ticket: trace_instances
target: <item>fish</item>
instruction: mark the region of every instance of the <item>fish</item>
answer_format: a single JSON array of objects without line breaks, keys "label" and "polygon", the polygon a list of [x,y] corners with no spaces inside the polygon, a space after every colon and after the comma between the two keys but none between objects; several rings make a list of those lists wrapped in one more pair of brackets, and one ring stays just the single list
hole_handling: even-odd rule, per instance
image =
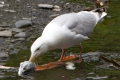
[{"label": "fish", "polygon": [[33,71],[35,71],[36,65],[34,62],[26,61],[22,62],[21,61],[20,66],[18,72],[19,77],[20,76],[24,76],[28,74]]}]

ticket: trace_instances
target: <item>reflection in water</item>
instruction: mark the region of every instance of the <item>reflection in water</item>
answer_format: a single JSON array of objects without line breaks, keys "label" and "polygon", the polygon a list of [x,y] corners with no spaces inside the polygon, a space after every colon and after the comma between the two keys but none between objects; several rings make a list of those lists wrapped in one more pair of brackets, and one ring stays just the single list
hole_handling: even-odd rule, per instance
[{"label": "reflection in water", "polygon": [[18,73],[18,67],[11,67],[13,68],[9,67],[4,67],[0,68],[0,80],[3,79],[9,79],[10,77],[11,80],[17,78],[16,80],[20,78],[22,78],[22,80],[34,80],[34,79],[33,75],[32,77],[33,73],[30,74],[22,77],[19,77],[17,73]]}]

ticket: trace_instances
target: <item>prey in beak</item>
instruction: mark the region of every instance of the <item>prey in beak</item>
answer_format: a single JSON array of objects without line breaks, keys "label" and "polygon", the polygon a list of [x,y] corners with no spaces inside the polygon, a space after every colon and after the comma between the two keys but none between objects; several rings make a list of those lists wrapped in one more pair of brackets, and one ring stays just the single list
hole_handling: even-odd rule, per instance
[{"label": "prey in beak", "polygon": [[21,62],[20,65],[18,73],[19,76],[23,76],[28,74],[29,73],[34,71],[36,67],[36,64],[33,62],[27,61],[23,61],[25,62]]}]

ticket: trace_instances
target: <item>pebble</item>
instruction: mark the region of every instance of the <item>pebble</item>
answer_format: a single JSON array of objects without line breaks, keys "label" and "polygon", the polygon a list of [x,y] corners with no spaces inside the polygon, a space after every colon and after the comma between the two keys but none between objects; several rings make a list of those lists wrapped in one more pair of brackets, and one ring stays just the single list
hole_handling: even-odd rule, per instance
[{"label": "pebble", "polygon": [[4,30],[4,28],[0,27],[0,31]]},{"label": "pebble", "polygon": [[14,32],[22,32],[24,30],[22,29],[14,28],[10,29]]},{"label": "pebble", "polygon": [[19,28],[27,26],[31,26],[33,23],[29,20],[20,20],[15,23],[16,28]]},{"label": "pebble", "polygon": [[31,20],[33,19],[24,17],[21,19],[26,20]]},{"label": "pebble", "polygon": [[19,39],[14,39],[10,41],[12,42],[21,41],[25,41],[25,38],[17,38]]},{"label": "pebble", "polygon": [[26,36],[26,32],[21,32],[15,35],[13,36],[16,37],[25,38]]},{"label": "pebble", "polygon": [[20,50],[19,49],[15,49],[11,51],[10,50],[9,54],[17,54]]},{"label": "pebble", "polygon": [[61,14],[54,14],[49,16],[52,18],[54,18],[60,15]]},{"label": "pebble", "polygon": [[10,27],[10,25],[8,24],[0,24],[0,27]]},{"label": "pebble", "polygon": [[60,11],[62,9],[52,9],[55,11]]},{"label": "pebble", "polygon": [[85,63],[86,62],[92,62],[90,61],[96,62],[94,61],[99,61],[99,56],[105,53],[99,52],[89,52],[87,53],[82,55],[82,57]]},{"label": "pebble", "polygon": [[4,4],[0,4],[0,8],[4,7]]},{"label": "pebble", "polygon": [[109,77],[107,76],[102,76],[104,77],[97,76],[95,77],[87,77],[87,79],[97,80],[101,80],[106,79]]},{"label": "pebble", "polygon": [[105,16],[108,18],[112,18],[112,16],[108,15],[109,16]]},{"label": "pebble", "polygon": [[60,11],[61,10],[59,6],[57,5],[55,5],[53,10],[56,11]]},{"label": "pebble", "polygon": [[3,37],[12,37],[12,31],[10,30],[6,30],[4,31],[0,31],[0,36]]},{"label": "pebble", "polygon": [[12,12],[13,13],[17,11],[12,10],[3,10],[6,12]]},{"label": "pebble", "polygon": [[9,45],[9,49],[13,49],[15,46],[11,44]]},{"label": "pebble", "polygon": [[4,61],[8,60],[9,55],[4,52],[6,51],[0,51],[0,61]]},{"label": "pebble", "polygon": [[55,7],[53,5],[47,4],[38,4],[38,7],[44,9],[53,9]]}]

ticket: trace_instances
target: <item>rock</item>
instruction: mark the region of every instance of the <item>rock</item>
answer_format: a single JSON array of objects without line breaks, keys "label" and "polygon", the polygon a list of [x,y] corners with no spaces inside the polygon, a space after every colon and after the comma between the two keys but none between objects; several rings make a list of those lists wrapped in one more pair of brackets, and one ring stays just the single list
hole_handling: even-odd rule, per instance
[{"label": "rock", "polygon": [[17,11],[12,10],[3,10],[6,12],[12,12],[13,13]]},{"label": "rock", "polygon": [[54,18],[60,15],[61,14],[53,14],[55,15],[50,15],[51,18]]},{"label": "rock", "polygon": [[9,47],[9,49],[14,49],[15,46],[12,44],[10,44]]},{"label": "rock", "polygon": [[34,40],[38,37],[36,35],[32,35],[30,36],[25,40],[27,41]]},{"label": "rock", "polygon": [[12,37],[12,31],[10,30],[6,30],[4,31],[0,31],[0,36],[3,37]]},{"label": "rock", "polygon": [[25,41],[25,38],[17,38],[19,39],[14,39],[10,41],[12,42],[21,41]]},{"label": "rock", "polygon": [[7,55],[4,51],[0,51],[0,61],[7,61],[9,56],[8,57],[8,53]]},{"label": "rock", "polygon": [[19,28],[26,26],[31,26],[33,23],[29,20],[20,20],[16,22],[15,25],[18,29]]},{"label": "rock", "polygon": [[26,39],[24,38],[19,38],[15,40],[23,41]]},{"label": "rock", "polygon": [[101,80],[106,79],[109,77],[107,76],[102,76],[104,77],[97,76],[95,77],[87,77],[87,79],[97,80]]},{"label": "rock", "polygon": [[93,72],[89,72],[91,73],[88,73],[88,75],[92,75],[96,73]]},{"label": "rock", "polygon": [[9,54],[17,54],[20,50],[19,49],[15,49],[11,51],[10,50]]},{"label": "rock", "polygon": [[92,56],[91,61],[96,62],[94,61],[99,61],[99,57],[93,57]]},{"label": "rock", "polygon": [[53,5],[47,4],[38,4],[38,7],[44,9],[53,9],[55,7]]},{"label": "rock", "polygon": [[21,19],[26,20],[31,20],[33,19],[24,17]]},{"label": "rock", "polygon": [[65,8],[68,8],[70,3],[66,3],[62,6]]},{"label": "rock", "polygon": [[2,4],[6,3],[4,1],[0,1],[1,5]]},{"label": "rock", "polygon": [[55,11],[60,11],[62,9],[52,9]]},{"label": "rock", "polygon": [[108,18],[112,18],[112,16],[108,16],[110,15],[106,16]]},{"label": "rock", "polygon": [[85,78],[74,78],[76,79],[71,79],[74,80],[88,80]]},{"label": "rock", "polygon": [[10,29],[14,32],[22,32],[24,30],[22,29],[14,28]]},{"label": "rock", "polygon": [[60,9],[60,8],[57,4],[56,6],[55,4],[54,9]]},{"label": "rock", "polygon": [[0,27],[0,31],[4,30],[4,28]]},{"label": "rock", "polygon": [[105,53],[99,52],[88,52],[90,53],[83,54],[82,57],[84,61],[85,62],[89,62],[94,61],[92,62],[99,61],[99,56]]},{"label": "rock", "polygon": [[2,4],[0,4],[0,8],[4,7],[4,5]]},{"label": "rock", "polygon": [[0,27],[10,27],[10,25],[8,24],[0,24]]},{"label": "rock", "polygon": [[25,32],[21,32],[13,36],[16,37],[25,38],[26,37],[26,33]]},{"label": "rock", "polygon": [[55,5],[53,10],[56,11],[60,11],[61,10],[59,6]]}]

